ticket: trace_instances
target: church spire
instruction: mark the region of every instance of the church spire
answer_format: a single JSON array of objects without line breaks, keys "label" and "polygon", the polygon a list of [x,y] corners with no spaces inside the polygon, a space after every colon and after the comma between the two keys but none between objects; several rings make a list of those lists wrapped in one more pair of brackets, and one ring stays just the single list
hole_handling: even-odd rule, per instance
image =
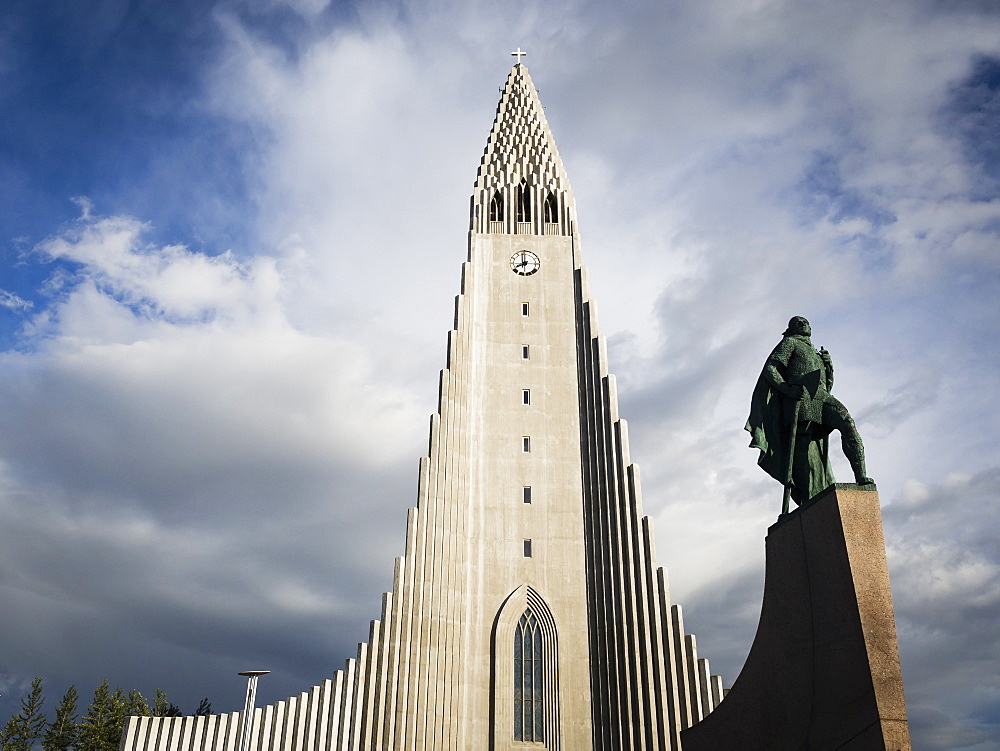
[{"label": "church spire", "polygon": [[416,506],[407,512],[405,553],[397,559],[391,592],[384,594],[381,615],[344,668],[308,690],[242,717],[129,718],[122,751],[226,751],[247,726],[254,749],[437,751],[544,749],[548,751],[680,751],[680,731],[697,722],[721,700],[722,686],[684,627],[680,606],[670,604],[666,572],[655,564],[652,521],[643,515],[638,468],[630,460],[627,425],[618,415],[617,390],[580,257],[572,194],[534,86],[524,65],[517,63],[508,76],[476,181],[469,239],[435,414],[429,424],[428,454],[420,459]]},{"label": "church spire", "polygon": [[574,209],[572,194],[567,176],[550,130],[536,89],[525,65],[519,62],[512,67],[502,93],[495,119],[477,175],[470,230],[485,234],[571,235]]}]

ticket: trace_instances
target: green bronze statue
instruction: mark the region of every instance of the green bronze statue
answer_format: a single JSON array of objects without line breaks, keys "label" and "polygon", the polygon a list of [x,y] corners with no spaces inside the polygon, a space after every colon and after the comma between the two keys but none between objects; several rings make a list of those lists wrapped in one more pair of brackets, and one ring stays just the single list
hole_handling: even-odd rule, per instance
[{"label": "green bronze statue", "polygon": [[791,319],[781,341],[768,357],[753,393],[749,417],[745,429],[751,433],[750,447],[759,449],[758,465],[786,487],[783,513],[787,513],[789,497],[799,505],[812,498],[835,482],[829,460],[829,435],[834,429],[840,432],[843,449],[859,485],[870,485],[874,482],[866,473],[863,444],[853,419],[842,403],[830,394],[833,384],[833,367],[830,355],[825,349],[816,350],[811,343],[811,326],[805,318],[798,316]]}]

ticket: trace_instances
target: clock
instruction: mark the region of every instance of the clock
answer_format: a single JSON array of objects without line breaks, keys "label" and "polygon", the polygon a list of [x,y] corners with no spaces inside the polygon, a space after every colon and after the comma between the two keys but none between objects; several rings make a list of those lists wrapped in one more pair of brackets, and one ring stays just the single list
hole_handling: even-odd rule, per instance
[{"label": "clock", "polygon": [[517,274],[526,276],[536,273],[539,269],[540,265],[540,261],[537,255],[530,251],[526,250],[520,250],[513,255],[510,260],[510,266],[513,272]]}]

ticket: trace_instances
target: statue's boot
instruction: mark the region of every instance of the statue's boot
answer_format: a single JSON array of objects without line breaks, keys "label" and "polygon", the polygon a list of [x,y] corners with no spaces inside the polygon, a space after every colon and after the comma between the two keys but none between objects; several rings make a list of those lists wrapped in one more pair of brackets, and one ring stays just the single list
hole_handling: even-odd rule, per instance
[{"label": "statue's boot", "polygon": [[866,470],[864,449],[860,434],[852,425],[851,429],[842,432],[842,447],[853,471],[856,483],[860,485],[874,484],[874,480],[867,476]]}]

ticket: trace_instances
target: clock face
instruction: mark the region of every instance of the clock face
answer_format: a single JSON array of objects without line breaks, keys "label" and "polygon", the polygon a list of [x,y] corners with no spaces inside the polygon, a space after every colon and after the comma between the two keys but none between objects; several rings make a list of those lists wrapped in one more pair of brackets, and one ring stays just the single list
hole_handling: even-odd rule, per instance
[{"label": "clock face", "polygon": [[530,251],[522,250],[515,253],[510,260],[510,266],[513,272],[520,275],[531,275],[538,271],[540,265],[540,261],[537,255]]}]

